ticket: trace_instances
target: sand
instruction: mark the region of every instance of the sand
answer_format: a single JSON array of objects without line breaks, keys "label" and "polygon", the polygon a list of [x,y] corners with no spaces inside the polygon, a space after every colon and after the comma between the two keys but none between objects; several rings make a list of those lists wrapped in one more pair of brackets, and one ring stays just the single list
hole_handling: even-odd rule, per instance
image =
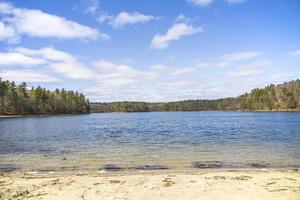
[{"label": "sand", "polygon": [[124,173],[103,173],[91,172],[85,173],[81,172],[73,173],[49,173],[45,174],[33,173],[26,173],[2,174],[0,177],[0,200],[12,199],[17,200],[17,199],[74,200],[114,200],[129,199],[138,200],[159,199],[182,200],[200,199],[203,200],[274,200],[300,200],[300,172],[297,170],[263,170],[259,169],[241,170],[226,170],[214,170],[182,172],[146,172]]}]

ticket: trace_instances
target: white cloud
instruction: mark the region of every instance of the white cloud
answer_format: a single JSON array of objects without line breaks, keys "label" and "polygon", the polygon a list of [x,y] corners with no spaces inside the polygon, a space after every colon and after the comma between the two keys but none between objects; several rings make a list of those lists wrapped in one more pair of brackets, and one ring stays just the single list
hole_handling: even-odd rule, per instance
[{"label": "white cloud", "polygon": [[177,16],[174,22],[176,23],[180,22],[184,22],[187,23],[191,21],[191,18],[188,17],[183,14],[181,14]]},{"label": "white cloud", "polygon": [[139,69],[129,65],[116,63],[106,60],[100,60],[93,64],[94,76],[93,76],[95,83],[89,86],[84,92],[94,100],[103,101],[134,100],[155,101],[178,99],[190,98],[193,93],[192,91],[199,91],[202,86],[198,81],[201,81],[205,79],[192,78],[197,72],[198,69],[191,66],[181,67],[173,67],[161,64],[155,64],[143,69]]},{"label": "white cloud", "polygon": [[212,3],[214,1],[212,0],[187,0],[187,2],[191,3],[197,6],[202,6],[203,7],[208,5]]},{"label": "white cloud", "polygon": [[0,52],[0,66],[7,67],[14,66],[18,66],[19,68],[30,67],[34,67],[38,70],[43,69],[49,70],[49,72],[54,73],[73,79],[90,79],[93,74],[93,72],[87,68],[83,66],[83,64],[78,61],[75,57],[65,52],[57,50],[51,47],[47,47],[40,49],[36,50],[24,48],[17,48],[12,51],[8,52]]},{"label": "white cloud", "polygon": [[[146,68],[140,68],[134,67],[129,64],[118,63],[103,59],[96,62],[87,63],[88,69],[92,72],[92,76],[88,76],[89,84],[83,92],[94,101],[121,101],[125,100],[154,101],[167,101],[174,100],[216,98],[231,96],[236,96],[248,91],[254,87],[260,86],[264,82],[274,80],[274,76],[271,80],[271,72],[270,77],[266,77],[267,80],[260,81],[260,79],[264,79],[267,68],[272,62],[267,60],[245,64],[236,64],[227,71],[223,70],[219,71],[211,70],[207,67],[213,64],[197,61],[183,67],[177,67],[160,64],[152,65]],[[74,59],[70,54],[58,54],[51,60],[58,60],[62,59],[69,60],[69,56]],[[40,52],[45,52],[45,50],[40,50]],[[256,82],[252,84],[251,80]],[[71,69],[70,67],[65,73]],[[59,73],[54,71],[53,73]]]},{"label": "white cloud", "polygon": [[145,15],[141,13],[135,12],[130,13],[128,12],[123,12],[125,11],[121,12],[118,15],[114,16],[106,14],[101,15],[97,18],[101,22],[109,21],[107,22],[112,26],[116,28],[120,28],[129,25],[133,25],[139,23],[145,23],[150,21],[159,19],[159,17],[157,17],[150,15]]},{"label": "white cloud", "polygon": [[169,74],[174,75],[179,75],[188,73],[197,70],[195,68],[191,67],[183,67],[176,69],[172,72]]},{"label": "white cloud", "polygon": [[5,79],[9,80],[13,80],[17,82],[23,82],[23,81],[31,83],[50,83],[57,82],[60,80],[56,78],[45,73],[40,73],[35,71],[19,70],[8,70],[6,71],[0,71],[0,77],[2,77]]},{"label": "white cloud", "polygon": [[[213,3],[215,1],[213,0],[185,0],[189,3],[193,4],[197,6],[204,7],[209,5]],[[231,4],[243,3],[247,1],[248,0],[224,0],[226,3]]]},{"label": "white cloud", "polygon": [[268,66],[272,64],[274,62],[267,60],[263,61],[260,61],[248,64],[242,65],[243,67],[248,68],[254,68],[256,67],[260,68]]},{"label": "white cloud", "polygon": [[1,52],[0,55],[0,66],[20,65],[28,66],[29,65],[37,65],[45,63],[45,60],[44,60],[40,58],[35,58],[28,56],[25,55],[21,53],[15,52]]},{"label": "white cloud", "polygon": [[254,51],[247,51],[245,52],[238,52],[230,54],[223,55],[220,62],[218,63],[217,64],[218,67],[226,67],[228,66],[233,65],[234,62],[241,61],[258,57],[264,54],[262,52]]},{"label": "white cloud", "polygon": [[96,39],[99,37],[105,39],[109,36],[101,34],[96,30],[86,26],[81,25],[75,22],[66,20],[66,19],[53,15],[48,14],[37,10],[26,10],[28,11],[23,11],[17,14],[17,17],[13,21],[15,27],[18,32],[22,34],[26,34],[33,37],[53,37],[67,39],[79,38],[84,39]]},{"label": "white cloud", "polygon": [[103,87],[110,88],[115,88],[133,85],[138,83],[144,80],[151,78],[149,74],[146,72],[137,70],[132,67],[128,65],[121,64],[117,64],[107,60],[100,60],[93,64],[95,72],[94,77],[99,84]]},{"label": "white cloud", "polygon": [[89,13],[95,15],[96,12],[99,8],[99,0],[88,0],[87,2],[86,0],[86,5],[85,5],[86,7],[84,11],[87,13]]},{"label": "white cloud", "polygon": [[19,39],[19,37],[18,37],[16,32],[12,27],[8,26],[2,22],[0,20],[0,42],[1,40],[6,41],[8,41],[13,43],[18,41]]},{"label": "white cloud", "polygon": [[39,57],[39,56],[51,61],[58,61],[69,62],[73,62],[77,59],[71,55],[65,52],[57,50],[51,47],[48,47],[42,48],[38,50],[34,50],[20,47],[15,49],[16,52],[21,53],[28,56]]},{"label": "white cloud", "polygon": [[113,16],[106,13],[104,14],[103,14],[98,17],[97,16],[97,20],[101,23],[108,21],[111,21],[113,18]]},{"label": "white cloud", "polygon": [[254,76],[260,75],[264,73],[265,71],[264,67],[271,65],[273,63],[270,61],[259,61],[261,62],[256,62],[249,64],[238,66],[238,68],[233,70],[231,70],[227,73],[230,75],[239,77]]},{"label": "white cloud", "polygon": [[156,65],[152,65],[148,68],[152,71],[156,71],[160,72],[168,70],[169,67],[165,65],[159,64],[154,64]]},{"label": "white cloud", "polygon": [[296,57],[300,57],[300,48],[299,50],[295,50],[295,51],[289,53],[289,55]]},{"label": "white cloud", "polygon": [[148,69],[148,73],[152,73],[157,75],[154,77],[158,77],[158,75],[169,76],[174,76],[187,74],[197,70],[197,66],[191,65],[193,66],[177,67],[172,67],[160,64],[154,64],[156,65],[151,65]]},{"label": "white cloud", "polygon": [[[170,81],[172,82],[167,81],[163,81],[158,84],[158,86],[160,89],[167,90],[174,92],[177,90],[181,89],[181,90],[183,89],[184,90],[188,87],[192,85],[192,81],[186,80],[176,80],[174,81]],[[174,88],[176,88],[176,90],[174,91]]]},{"label": "white cloud", "polygon": [[90,70],[86,68],[81,64],[77,62],[60,62],[58,63],[54,63],[49,65],[49,66],[54,72],[72,79],[83,79],[87,80],[91,78],[93,74],[94,73]]},{"label": "white cloud", "polygon": [[10,32],[11,38],[15,38],[16,34],[20,35],[24,34],[33,37],[50,37],[64,39],[97,39],[99,38],[108,40],[109,36],[94,29],[76,22],[65,19],[56,15],[46,13],[39,10],[28,9],[24,8],[17,8],[7,3],[0,3],[0,13],[2,17],[1,21],[2,20],[8,24],[7,26],[11,28]]},{"label": "white cloud", "polygon": [[240,77],[246,76],[250,76],[259,75],[263,73],[264,71],[265,70],[254,68],[252,69],[239,69],[231,71],[228,72],[229,75],[238,76],[242,76]]},{"label": "white cloud", "polygon": [[179,40],[181,37],[191,35],[196,33],[203,32],[203,29],[200,27],[194,27],[185,23],[177,23],[179,24],[175,24],[170,28],[169,29],[166,34],[162,35],[160,34],[156,34],[153,38],[151,42],[151,47],[155,49],[164,49],[168,47],[170,41],[177,40]]},{"label": "white cloud", "polygon": [[26,52],[32,55],[44,57],[42,58],[49,60],[49,64],[48,65],[54,72],[65,76],[74,79],[89,79],[93,74],[93,72],[87,68],[82,65],[75,57],[65,52],[57,50],[51,47],[47,47],[39,50],[30,50],[22,48],[16,49],[19,51],[23,51],[26,55]]}]

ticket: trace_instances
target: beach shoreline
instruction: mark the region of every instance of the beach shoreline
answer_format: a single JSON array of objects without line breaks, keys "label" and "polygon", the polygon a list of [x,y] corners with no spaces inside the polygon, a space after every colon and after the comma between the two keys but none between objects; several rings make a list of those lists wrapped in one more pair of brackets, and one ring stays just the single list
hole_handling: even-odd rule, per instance
[{"label": "beach shoreline", "polygon": [[202,169],[204,170],[182,171],[166,171],[162,170],[152,171],[122,172],[105,172],[101,171],[89,172],[49,172],[45,173],[35,172],[30,172],[24,173],[20,172],[0,174],[0,199],[44,199],[48,200],[53,199],[136,199],[220,199],[225,200],[246,199],[265,199],[269,200],[282,199],[294,199],[296,200],[300,198],[300,174],[299,169]]}]

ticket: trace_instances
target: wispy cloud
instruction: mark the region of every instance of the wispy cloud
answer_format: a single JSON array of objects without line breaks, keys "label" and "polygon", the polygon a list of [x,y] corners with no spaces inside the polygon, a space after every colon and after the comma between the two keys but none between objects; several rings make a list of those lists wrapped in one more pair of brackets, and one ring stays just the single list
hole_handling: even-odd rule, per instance
[{"label": "wispy cloud", "polygon": [[231,71],[230,70],[228,74],[230,75],[243,77],[248,76],[259,75],[263,73],[264,71],[265,70],[255,68],[251,69],[239,69]]},{"label": "wispy cloud", "polygon": [[0,42],[1,40],[3,41],[7,41],[11,43],[14,43],[18,41],[19,39],[19,38],[14,28],[11,27],[0,21]]},{"label": "wispy cloud", "polygon": [[[192,78],[190,77],[196,74],[199,69],[193,66],[175,67],[159,64],[152,65],[144,69],[138,69],[129,65],[119,63],[115,63],[111,61],[102,59],[93,64],[94,76],[95,83],[89,86],[85,91],[88,95],[92,95],[94,99],[101,99],[101,101],[136,100],[147,100],[156,101],[169,99],[177,99],[190,98],[194,90],[198,91],[202,84],[196,83],[193,86],[193,82],[204,79]],[[190,87],[189,91],[183,92],[185,90]]]},{"label": "wispy cloud", "polygon": [[262,52],[253,51],[249,51],[247,52],[240,52],[231,54],[227,54],[223,56],[223,59],[226,61],[230,61],[228,62],[243,60],[252,58],[257,57],[263,54]]},{"label": "wispy cloud", "polygon": [[[216,0],[185,0],[189,3],[193,4],[197,6],[204,7],[209,5],[213,3]],[[247,1],[248,0],[222,0],[225,2],[229,4],[234,4],[243,3]]]},{"label": "wispy cloud", "polygon": [[17,82],[21,82],[25,81],[31,83],[49,83],[58,82],[61,81],[57,78],[53,76],[49,75],[45,73],[38,72],[29,70],[13,70],[1,71],[0,69],[0,77],[2,77],[8,80],[13,80]]},{"label": "wispy cloud", "polygon": [[6,76],[12,67],[16,67],[20,70],[19,74],[23,73],[22,70],[29,68],[34,69],[37,71],[48,71],[49,73],[53,73],[73,79],[89,79],[93,75],[92,71],[85,67],[73,56],[65,52],[60,51],[55,49],[51,47],[47,47],[40,49],[36,50],[25,48],[17,48],[11,51],[7,52],[0,52],[0,63],[1,69],[6,69]]},{"label": "wispy cloud", "polygon": [[22,8],[15,8],[12,4],[6,3],[0,3],[1,24],[0,25],[0,39],[10,39],[16,41],[20,35],[27,35],[33,37],[41,37],[39,38],[50,37],[64,39],[104,39],[108,39],[109,36],[97,30],[92,28],[64,18],[59,16],[43,12],[44,11]]},{"label": "wispy cloud", "polygon": [[208,5],[212,3],[214,1],[212,0],[187,0],[187,2],[191,3],[197,6],[202,6],[203,7]]},{"label": "wispy cloud", "polygon": [[48,60],[48,65],[49,69],[56,73],[63,75],[69,78],[76,79],[89,79],[93,74],[93,72],[87,68],[83,66],[83,64],[78,61],[75,57],[65,52],[61,51],[55,49],[50,47],[46,47],[39,50],[31,50],[23,48],[16,49],[18,50],[16,51],[22,52],[26,55],[32,56],[35,57],[40,57],[45,59]]},{"label": "wispy cloud", "polygon": [[98,19],[101,22],[109,22],[107,23],[115,28],[120,28],[125,26],[132,25],[140,23],[144,23],[148,22],[152,20],[157,20],[161,18],[150,15],[146,15],[138,12],[131,12],[133,13],[126,12],[122,11],[124,12],[121,12],[117,15],[116,16],[105,14],[99,16]]},{"label": "wispy cloud", "polygon": [[300,57],[300,48],[299,50],[295,50],[295,51],[289,53],[289,55],[296,57]]},{"label": "wispy cloud", "polygon": [[174,22],[177,23],[181,22],[188,23],[192,20],[191,18],[186,16],[183,14],[179,14],[176,18]]},{"label": "wispy cloud", "polygon": [[95,80],[103,87],[110,88],[116,88],[133,85],[139,83],[144,80],[152,79],[152,74],[147,71],[138,70],[131,66],[124,64],[119,64],[103,59],[93,63],[94,75]]},{"label": "wispy cloud", "polygon": [[195,27],[191,25],[184,23],[177,23],[179,24],[175,24],[170,28],[168,30],[165,35],[157,34],[153,37],[153,38],[151,42],[151,47],[155,49],[164,49],[168,47],[170,42],[174,40],[178,40],[183,37],[201,32],[203,32],[203,29],[200,27]]},{"label": "wispy cloud", "polygon": [[248,51],[244,52],[238,52],[230,54],[223,55],[220,62],[218,64],[219,67],[225,67],[230,65],[234,62],[239,61],[250,59],[263,55],[263,53],[262,52],[254,51]]},{"label": "wispy cloud", "polygon": [[259,61],[261,62],[256,62],[248,64],[242,65],[237,66],[237,68],[229,71],[228,74],[234,76],[242,77],[251,76],[260,75],[264,73],[265,71],[265,67],[266,67],[272,64],[272,62],[270,61]]},{"label": "wispy cloud", "polygon": [[0,66],[4,66],[21,65],[26,66],[43,64],[47,61],[37,57],[36,58],[28,56],[18,52],[1,52],[0,55]]},{"label": "wispy cloud", "polygon": [[85,7],[84,11],[87,13],[89,13],[95,15],[97,10],[99,9],[99,7],[100,1],[98,0],[85,0]]},{"label": "wispy cloud", "polygon": [[196,69],[192,67],[183,67],[176,69],[172,72],[169,74],[174,75],[179,75],[184,74],[195,71]]}]

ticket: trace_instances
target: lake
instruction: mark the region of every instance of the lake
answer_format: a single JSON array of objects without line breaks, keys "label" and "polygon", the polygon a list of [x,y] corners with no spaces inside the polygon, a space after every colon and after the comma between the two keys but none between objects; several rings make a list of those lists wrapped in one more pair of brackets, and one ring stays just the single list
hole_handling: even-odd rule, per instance
[{"label": "lake", "polygon": [[98,113],[86,115],[53,116],[43,117],[0,118],[0,171],[10,172],[15,170],[30,171],[40,170],[45,172],[50,171],[103,170],[111,171],[132,170],[165,169],[184,170],[204,168],[248,168],[252,167],[291,168],[300,166],[300,113],[276,112],[150,112],[146,113]]}]

